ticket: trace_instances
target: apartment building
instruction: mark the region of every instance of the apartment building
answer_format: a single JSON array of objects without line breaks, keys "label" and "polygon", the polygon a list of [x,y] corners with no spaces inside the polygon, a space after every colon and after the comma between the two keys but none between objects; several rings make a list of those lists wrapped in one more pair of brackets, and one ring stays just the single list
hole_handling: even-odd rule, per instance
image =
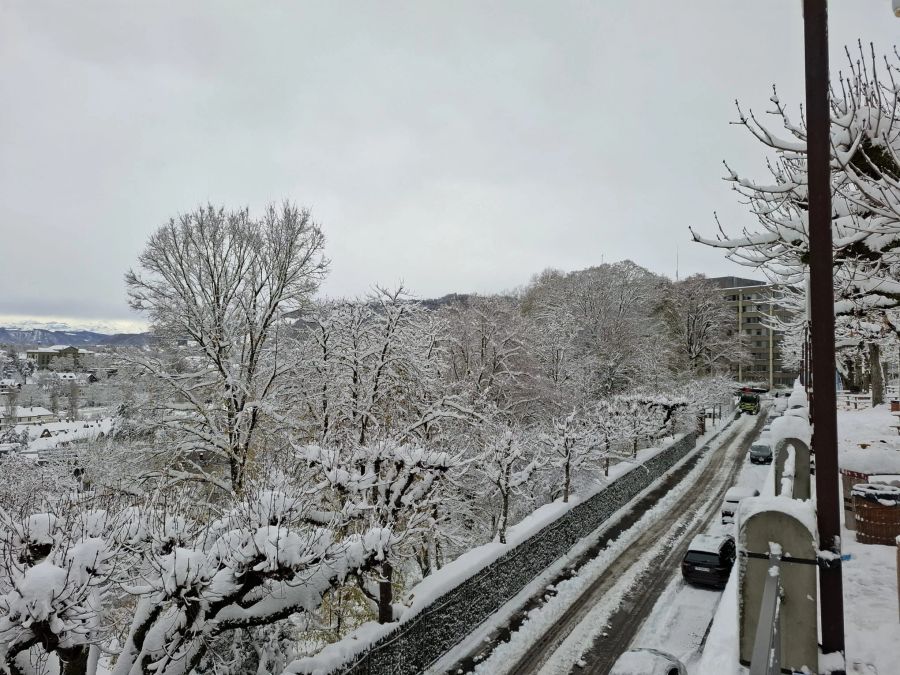
[{"label": "apartment building", "polygon": [[26,351],[26,357],[35,361],[37,368],[42,369],[49,368],[53,361],[58,358],[67,357],[71,357],[76,367],[81,366],[81,359],[94,353],[85,349],[67,345],[57,345],[49,347],[43,347]]},{"label": "apartment building", "polygon": [[735,312],[733,335],[742,335],[746,352],[734,361],[733,373],[739,382],[766,384],[770,388],[791,385],[798,374],[784,369],[781,362],[781,333],[769,328],[770,318],[775,317],[787,318],[786,312],[773,303],[774,286],[761,281],[731,276],[708,279],[720,288],[727,305]]}]

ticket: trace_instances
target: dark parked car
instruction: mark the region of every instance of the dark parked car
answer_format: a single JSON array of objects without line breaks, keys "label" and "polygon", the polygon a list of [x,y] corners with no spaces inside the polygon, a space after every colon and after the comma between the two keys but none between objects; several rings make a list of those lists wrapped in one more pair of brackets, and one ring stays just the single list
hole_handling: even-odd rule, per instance
[{"label": "dark parked car", "polygon": [[751,463],[758,464],[771,464],[773,460],[773,455],[771,445],[767,442],[756,441],[752,444],[749,453]]},{"label": "dark parked car", "polygon": [[702,534],[697,536],[692,540],[681,564],[682,573],[684,580],[693,585],[704,586],[718,588],[724,588],[727,583],[736,557],[736,551],[734,539],[730,536],[708,535]]}]

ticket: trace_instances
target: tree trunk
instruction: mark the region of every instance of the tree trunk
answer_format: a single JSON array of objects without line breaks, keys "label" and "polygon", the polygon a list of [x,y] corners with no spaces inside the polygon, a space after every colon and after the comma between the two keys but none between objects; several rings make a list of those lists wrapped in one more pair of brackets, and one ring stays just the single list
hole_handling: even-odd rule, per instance
[{"label": "tree trunk", "polygon": [[569,499],[570,489],[570,477],[571,471],[570,462],[567,460],[565,464],[565,471],[564,494],[564,503],[568,503]]},{"label": "tree trunk", "polygon": [[872,406],[878,405],[884,403],[884,382],[880,354],[880,346],[872,341],[869,345],[869,365],[871,384]]},{"label": "tree trunk", "polygon": [[609,472],[609,468],[610,464],[609,457],[608,455],[605,459],[604,472],[604,476],[608,478]]},{"label": "tree trunk", "polygon": [[71,648],[71,653],[66,655],[70,658],[66,660],[62,660],[62,675],[87,675],[89,651],[87,647]]},{"label": "tree trunk", "polygon": [[393,622],[393,595],[392,580],[393,572],[392,565],[388,562],[384,562],[381,566],[382,579],[378,582],[379,588],[378,617],[378,621],[382,624]]},{"label": "tree trunk", "polygon": [[506,545],[506,530],[508,514],[509,497],[507,493],[503,493],[502,498],[502,506],[501,515],[498,524],[499,542]]}]

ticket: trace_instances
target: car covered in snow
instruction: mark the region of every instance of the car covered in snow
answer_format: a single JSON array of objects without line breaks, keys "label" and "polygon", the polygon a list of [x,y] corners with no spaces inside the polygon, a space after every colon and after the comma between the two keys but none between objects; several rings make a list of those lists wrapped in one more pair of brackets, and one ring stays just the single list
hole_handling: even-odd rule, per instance
[{"label": "car covered in snow", "polygon": [[771,445],[768,438],[761,438],[752,443],[749,454],[750,462],[756,464],[771,464],[773,460],[773,454]]},{"label": "car covered in snow", "polygon": [[734,538],[727,535],[715,535],[701,534],[694,537],[690,544],[681,564],[683,579],[692,585],[720,588],[724,588],[730,575],[736,556],[736,550]]},{"label": "car covered in snow", "polygon": [[623,653],[615,663],[608,675],[687,675],[687,671],[684,665],[674,656],[658,650],[646,648],[636,648]]},{"label": "car covered in snow", "polygon": [[736,512],[741,500],[748,497],[755,497],[760,495],[759,491],[753,488],[745,487],[732,487],[726,491],[721,510],[721,519],[723,524],[733,523]]}]

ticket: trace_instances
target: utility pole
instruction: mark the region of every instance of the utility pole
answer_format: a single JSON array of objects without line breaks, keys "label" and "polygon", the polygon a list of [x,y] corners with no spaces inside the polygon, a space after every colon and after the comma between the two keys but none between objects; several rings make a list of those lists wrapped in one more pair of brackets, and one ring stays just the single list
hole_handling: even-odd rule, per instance
[{"label": "utility pole", "polygon": [[[827,13],[827,0],[803,0],[806,99],[809,241],[812,375],[815,386],[813,405],[816,465],[817,519],[820,549],[840,554],[840,506],[838,498],[838,479],[835,368],[832,225],[830,170],[830,124]],[[825,654],[844,652],[844,621],[841,567],[839,562],[820,563],[819,575],[822,649]]]}]

